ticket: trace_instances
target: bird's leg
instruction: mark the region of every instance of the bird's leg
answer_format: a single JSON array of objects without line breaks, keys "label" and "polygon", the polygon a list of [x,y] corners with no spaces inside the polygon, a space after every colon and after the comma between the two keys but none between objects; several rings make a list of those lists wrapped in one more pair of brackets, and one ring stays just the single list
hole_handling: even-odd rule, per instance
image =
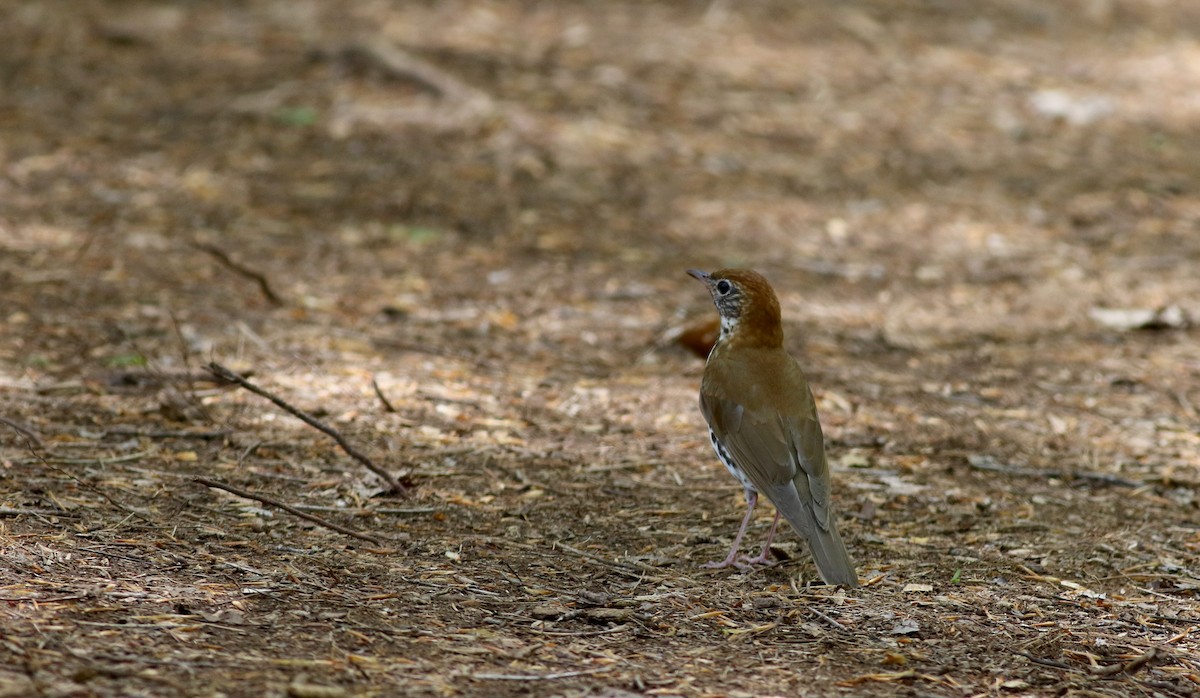
[{"label": "bird's leg", "polygon": [[780,512],[777,510],[769,533],[766,541],[759,555],[753,558],[747,556],[743,556],[734,563],[740,570],[755,565],[772,565],[777,564],[769,560],[770,551],[770,547],[777,530],[778,524],[780,520]]},{"label": "bird's leg", "polygon": [[757,492],[747,491],[747,510],[738,532],[734,540],[729,553],[723,561],[716,561],[705,563],[701,567],[712,569],[721,569],[735,565],[735,561],[737,557],[738,550],[752,516],[757,500],[758,495]]}]

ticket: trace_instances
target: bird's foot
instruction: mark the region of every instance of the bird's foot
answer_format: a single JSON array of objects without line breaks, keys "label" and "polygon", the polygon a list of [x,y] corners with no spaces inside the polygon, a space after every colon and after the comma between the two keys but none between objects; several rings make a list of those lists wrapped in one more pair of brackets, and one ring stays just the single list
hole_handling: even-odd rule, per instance
[{"label": "bird's foot", "polygon": [[769,552],[766,553],[762,553],[754,557],[743,555],[737,558],[732,564],[741,570],[750,569],[758,566],[765,567],[774,567],[780,562],[769,560]]},{"label": "bird's foot", "polygon": [[731,553],[727,558],[721,561],[714,561],[703,563],[700,567],[707,569],[723,569],[737,565],[736,554]]}]

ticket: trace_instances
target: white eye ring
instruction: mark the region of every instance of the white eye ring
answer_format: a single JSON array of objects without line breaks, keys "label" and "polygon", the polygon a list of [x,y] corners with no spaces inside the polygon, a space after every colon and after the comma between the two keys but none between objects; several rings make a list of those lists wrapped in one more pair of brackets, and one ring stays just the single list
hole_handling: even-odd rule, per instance
[{"label": "white eye ring", "polygon": [[717,292],[721,295],[726,295],[732,290],[732,286],[729,281],[723,279],[717,282],[716,287]]}]

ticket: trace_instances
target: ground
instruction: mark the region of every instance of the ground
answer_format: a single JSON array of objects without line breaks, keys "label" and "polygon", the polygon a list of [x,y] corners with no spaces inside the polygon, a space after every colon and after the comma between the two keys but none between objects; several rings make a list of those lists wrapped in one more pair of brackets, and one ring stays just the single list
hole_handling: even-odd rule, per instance
[{"label": "ground", "polygon": [[[1200,359],[1194,322],[1200,315],[1200,6],[1190,0],[601,2],[1,1],[0,37],[0,696],[680,695],[1179,696],[1200,692],[1200,414]],[[780,292],[788,344],[813,382],[826,431],[839,521],[864,585],[855,591],[824,587],[794,534],[778,541],[779,566],[742,572],[698,566],[723,555],[743,512],[740,491],[711,452],[695,399],[703,362],[674,338],[715,315],[706,293],[684,270],[738,265],[763,271]],[[401,497],[324,433],[204,368],[215,360],[313,416],[410,489]],[[769,506],[756,517],[746,546],[758,545],[770,521]]]}]

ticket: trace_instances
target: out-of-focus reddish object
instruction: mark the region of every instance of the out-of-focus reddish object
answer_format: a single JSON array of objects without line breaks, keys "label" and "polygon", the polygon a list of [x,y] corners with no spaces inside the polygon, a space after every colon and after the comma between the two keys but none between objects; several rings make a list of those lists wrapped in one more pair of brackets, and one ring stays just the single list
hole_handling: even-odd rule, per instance
[{"label": "out-of-focus reddish object", "polygon": [[707,359],[720,334],[720,322],[719,317],[715,317],[693,322],[689,324],[671,330],[672,341],[703,359]]}]

